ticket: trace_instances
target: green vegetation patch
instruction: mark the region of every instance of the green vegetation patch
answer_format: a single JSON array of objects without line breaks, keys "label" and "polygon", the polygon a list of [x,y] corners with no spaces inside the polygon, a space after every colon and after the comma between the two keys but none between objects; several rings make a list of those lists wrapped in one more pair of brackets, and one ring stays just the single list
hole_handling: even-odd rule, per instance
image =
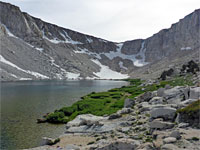
[{"label": "green vegetation patch", "polygon": [[81,97],[81,100],[73,104],[72,106],[68,107],[64,107],[54,112],[47,115],[46,118],[47,122],[54,123],[66,123],[69,121],[73,120],[77,115],[84,114],[91,114],[99,116],[108,115],[112,114],[123,108],[124,104],[124,101],[128,96],[129,95],[134,93],[134,97],[142,93],[141,88],[137,87],[143,82],[141,80],[137,79],[132,79],[131,81],[131,85],[126,87],[126,86],[120,87],[122,88],[117,88],[110,90],[106,92],[99,92],[97,93],[93,92],[85,96]]},{"label": "green vegetation patch", "polygon": [[146,86],[142,86],[140,85],[144,82],[139,79],[129,79],[123,80],[130,82],[130,85],[126,86],[122,86],[121,88],[115,88],[110,90],[106,92],[93,92],[85,96],[81,97],[81,100],[73,104],[72,106],[68,107],[64,107],[54,112],[47,115],[46,118],[47,122],[54,123],[66,123],[69,121],[73,120],[77,115],[84,114],[88,114],[88,113],[99,116],[108,115],[112,114],[123,108],[125,99],[128,98],[134,99],[137,96],[145,92],[150,91],[154,91],[162,87],[165,87],[166,85],[177,86],[187,85],[191,85],[190,77],[185,78],[183,77],[177,77],[172,80],[164,81],[159,82],[161,83]]},{"label": "green vegetation patch", "polygon": [[191,115],[189,116],[195,115],[200,112],[200,100],[198,100],[192,103],[186,107],[178,110],[177,112],[180,113],[186,114]]}]

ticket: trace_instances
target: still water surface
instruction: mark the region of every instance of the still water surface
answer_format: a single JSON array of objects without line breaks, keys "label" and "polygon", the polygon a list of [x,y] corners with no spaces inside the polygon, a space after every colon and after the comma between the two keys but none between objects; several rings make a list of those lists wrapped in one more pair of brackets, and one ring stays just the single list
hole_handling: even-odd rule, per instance
[{"label": "still water surface", "polygon": [[40,124],[36,124],[36,119],[39,118],[47,112],[51,112],[64,106],[68,106],[80,99],[80,97],[91,92],[105,91],[112,88],[119,87],[129,84],[127,82],[119,81],[84,81],[31,81],[11,82],[7,82],[1,83],[1,123],[0,121],[1,129],[1,150],[16,150],[20,149],[33,147],[41,145],[41,137],[50,137],[54,138],[60,135],[65,132],[65,125]]}]

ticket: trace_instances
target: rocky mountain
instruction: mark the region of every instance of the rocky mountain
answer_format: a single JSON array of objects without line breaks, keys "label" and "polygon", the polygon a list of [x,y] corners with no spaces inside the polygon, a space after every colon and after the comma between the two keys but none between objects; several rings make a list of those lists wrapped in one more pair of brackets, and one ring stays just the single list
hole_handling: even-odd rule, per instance
[{"label": "rocky mountain", "polygon": [[171,65],[172,60],[176,60],[174,64],[175,65],[180,61],[183,56],[187,56],[187,58],[193,57],[197,60],[200,46],[200,9],[196,10],[182,19],[177,23],[172,25],[171,28],[162,30],[156,34],[146,39],[140,39],[118,43],[109,41],[60,27],[56,25],[45,22],[38,18],[33,17],[26,13],[22,12],[19,7],[12,5],[8,3],[0,2],[0,31],[1,49],[0,53],[1,69],[1,81],[14,80],[26,80],[49,79],[117,79],[138,76],[141,72],[146,71],[152,66],[156,68],[155,64],[164,63],[167,59],[167,65]]}]

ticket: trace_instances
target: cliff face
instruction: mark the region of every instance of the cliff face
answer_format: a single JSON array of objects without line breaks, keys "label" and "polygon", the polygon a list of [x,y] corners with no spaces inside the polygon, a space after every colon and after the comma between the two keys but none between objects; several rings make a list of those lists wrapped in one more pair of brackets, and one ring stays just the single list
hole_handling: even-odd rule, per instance
[{"label": "cliff face", "polygon": [[200,31],[199,33],[200,27],[200,10],[196,10],[196,11],[182,19],[177,23],[172,25],[170,29],[161,30],[160,32],[147,39],[147,46],[146,55],[147,61],[151,62],[160,58],[164,57],[168,57],[172,56],[176,53],[181,53],[182,51],[193,50],[198,49],[200,45]]},{"label": "cliff face", "polygon": [[91,78],[125,78],[137,69],[147,64],[150,64],[167,57],[173,57],[190,53],[199,50],[200,42],[200,36],[199,32],[200,26],[200,10],[196,10],[191,14],[182,19],[177,23],[172,25],[170,29],[165,29],[152,36],[147,39],[139,39],[131,41],[126,41],[121,43],[117,43],[98,38],[67,29],[45,22],[40,19],[33,17],[28,14],[23,12],[17,7],[7,3],[0,2],[0,29],[1,51],[1,79],[6,80],[41,79],[47,78],[48,79]]}]

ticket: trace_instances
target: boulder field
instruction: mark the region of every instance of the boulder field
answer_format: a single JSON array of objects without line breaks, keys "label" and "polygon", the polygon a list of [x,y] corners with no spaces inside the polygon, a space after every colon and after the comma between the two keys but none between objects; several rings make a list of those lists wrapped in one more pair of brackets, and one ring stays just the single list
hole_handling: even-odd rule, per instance
[{"label": "boulder field", "polygon": [[[137,96],[134,100],[129,98],[124,101],[124,108],[109,116],[96,116],[89,114],[78,115],[75,119],[67,123],[66,128],[66,133],[58,138],[61,140],[53,146],[47,145],[41,147],[30,149],[31,150],[55,150],[59,149],[66,150],[135,150],[156,150],[160,149],[167,150],[180,150],[184,149],[191,150],[200,150],[200,122],[199,118],[200,106],[200,96],[199,98],[200,88],[198,84],[194,86],[178,86],[172,87],[168,85],[165,87],[152,92],[147,92]],[[149,84],[147,80],[146,84]]]}]

